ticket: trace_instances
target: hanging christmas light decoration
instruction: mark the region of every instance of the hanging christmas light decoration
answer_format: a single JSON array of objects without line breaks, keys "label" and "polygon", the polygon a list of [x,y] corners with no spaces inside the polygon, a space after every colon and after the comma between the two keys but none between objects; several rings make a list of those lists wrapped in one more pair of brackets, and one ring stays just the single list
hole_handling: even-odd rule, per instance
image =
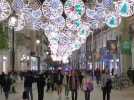
[{"label": "hanging christmas light decoration", "polygon": [[39,9],[41,7],[41,3],[40,0],[28,0],[28,3],[29,7],[33,9],[34,10]]},{"label": "hanging christmas light decoration", "polygon": [[0,0],[0,21],[2,21],[8,18],[10,15],[12,11],[11,12],[11,8],[9,4],[6,0]]},{"label": "hanging christmas light decoration", "polygon": [[94,19],[95,14],[96,16],[96,11],[95,10],[91,10],[89,7],[87,10],[86,8],[86,13],[87,17],[92,18],[90,19]]},{"label": "hanging christmas light decoration", "polygon": [[71,45],[72,49],[72,51],[74,51],[80,49],[81,45],[80,41],[76,40],[75,40],[73,44]]},{"label": "hanging christmas light decoration", "polygon": [[41,21],[41,20],[36,19],[38,20],[33,20],[32,23],[32,29],[35,30],[40,30],[41,28],[41,26],[40,26],[42,22]]},{"label": "hanging christmas light decoration", "polygon": [[121,21],[121,17],[117,14],[116,13],[112,13],[107,16],[105,21],[107,26],[109,26],[111,28],[115,28],[120,25]]},{"label": "hanging christmas light decoration", "polygon": [[77,19],[81,18],[81,17],[85,12],[85,6],[82,0],[67,0],[64,5],[64,9],[65,13],[67,16],[69,18],[75,20],[73,19]]},{"label": "hanging christmas light decoration", "polygon": [[63,6],[60,0],[46,0],[43,2],[42,9],[43,15],[49,19],[55,19],[57,17],[61,16],[63,12]]},{"label": "hanging christmas light decoration", "polygon": [[107,10],[112,10],[114,7],[113,0],[102,0],[102,2],[105,8],[109,9]]},{"label": "hanging christmas light decoration", "polygon": [[33,9],[31,13],[33,18],[36,19],[40,19],[42,16],[42,12],[40,8],[36,10],[34,10]]},{"label": "hanging christmas light decoration", "polygon": [[90,33],[89,26],[88,26],[85,24],[83,24],[78,33],[78,36],[82,38],[87,38],[88,37]]},{"label": "hanging christmas light decoration", "polygon": [[60,29],[58,30],[63,30],[65,27],[65,20],[63,16],[60,16],[50,21],[52,22],[52,23]]},{"label": "hanging christmas light decoration", "polygon": [[15,32],[16,31],[20,31],[23,30],[25,26],[25,21],[24,16],[25,15],[21,14],[19,15],[18,16],[18,23],[16,27],[14,27]]},{"label": "hanging christmas light decoration", "polygon": [[116,8],[118,13],[119,13],[120,16],[124,17],[128,17],[132,15],[133,15],[134,11],[133,13],[131,12],[133,8],[134,2],[133,0],[133,2],[130,0],[124,0],[122,1],[116,2],[115,5]]},{"label": "hanging christmas light decoration", "polygon": [[67,18],[66,21],[66,25],[68,29],[75,31],[79,30],[82,25],[81,20],[80,19],[72,20],[69,18]]},{"label": "hanging christmas light decoration", "polygon": [[20,12],[20,11],[23,7],[25,4],[23,0],[14,0],[12,3],[12,7],[14,11],[19,12]]},{"label": "hanging christmas light decoration", "polygon": [[58,31],[58,27],[51,23],[49,23],[47,27],[44,28],[45,33],[51,34],[49,33],[57,32]]},{"label": "hanging christmas light decoration", "polygon": [[99,28],[99,21],[95,20],[90,20],[89,24],[90,22],[90,27],[93,31],[94,30]]}]

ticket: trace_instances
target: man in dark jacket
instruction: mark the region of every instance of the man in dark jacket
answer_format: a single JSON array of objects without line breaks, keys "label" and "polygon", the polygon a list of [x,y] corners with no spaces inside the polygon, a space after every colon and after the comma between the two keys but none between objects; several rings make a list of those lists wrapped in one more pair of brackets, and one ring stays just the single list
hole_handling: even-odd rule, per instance
[{"label": "man in dark jacket", "polygon": [[[32,87],[32,83],[34,82],[34,77],[33,77],[31,72],[29,71],[28,71],[25,76],[24,83],[24,89],[27,91],[28,95],[28,100],[34,100],[33,99]],[[32,99],[29,99],[29,94],[31,98]]]},{"label": "man in dark jacket", "polygon": [[43,100],[44,95],[44,91],[45,83],[46,85],[45,79],[43,75],[44,74],[39,74],[39,75],[36,80],[37,80],[37,84],[38,92],[38,100]]},{"label": "man in dark jacket", "polygon": [[8,98],[11,86],[11,79],[9,75],[10,74],[8,74],[4,76],[3,79],[3,89],[5,96],[5,100],[8,100]]}]

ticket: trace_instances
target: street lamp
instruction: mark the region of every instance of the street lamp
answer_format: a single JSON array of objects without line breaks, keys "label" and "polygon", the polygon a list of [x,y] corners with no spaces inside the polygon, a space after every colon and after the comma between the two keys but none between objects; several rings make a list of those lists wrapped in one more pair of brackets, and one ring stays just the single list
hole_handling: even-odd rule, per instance
[{"label": "street lamp", "polygon": [[40,40],[36,40],[36,44],[39,45],[40,44]]},{"label": "street lamp", "polygon": [[14,40],[15,36],[14,37],[15,34],[14,29],[17,25],[18,23],[18,19],[16,15],[15,16],[13,12],[13,15],[9,18],[9,22],[8,22],[10,29],[11,27],[12,33],[12,48],[11,52],[12,62],[12,70],[14,73],[15,63],[15,51],[14,46],[15,38]]}]

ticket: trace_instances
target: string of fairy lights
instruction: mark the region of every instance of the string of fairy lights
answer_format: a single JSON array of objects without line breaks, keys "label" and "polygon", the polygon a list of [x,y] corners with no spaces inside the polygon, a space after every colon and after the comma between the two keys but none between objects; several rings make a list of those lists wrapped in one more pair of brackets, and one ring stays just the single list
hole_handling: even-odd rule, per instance
[{"label": "string of fairy lights", "polygon": [[0,0],[0,21],[4,21],[4,20],[8,19],[13,12],[18,16],[18,23],[16,27],[15,26],[15,31],[20,31],[26,28],[28,28],[34,30],[44,30],[44,32],[48,39],[50,43],[49,46],[51,50],[51,56],[54,61],[59,61],[68,62],[68,58],[72,53],[74,51],[80,48],[82,44],[86,42],[86,38],[92,33],[93,33],[94,29],[98,29],[103,27],[106,25],[111,28],[115,28],[119,26],[123,17],[128,17],[133,15],[134,13],[134,0],[101,0],[101,2],[96,2],[92,8],[89,5],[90,1],[89,3],[85,3],[81,0],[68,0],[64,3],[59,0],[46,0],[42,3],[38,0],[29,0],[29,2],[26,1],[28,0],[13,0],[13,2],[9,2],[6,0]]}]

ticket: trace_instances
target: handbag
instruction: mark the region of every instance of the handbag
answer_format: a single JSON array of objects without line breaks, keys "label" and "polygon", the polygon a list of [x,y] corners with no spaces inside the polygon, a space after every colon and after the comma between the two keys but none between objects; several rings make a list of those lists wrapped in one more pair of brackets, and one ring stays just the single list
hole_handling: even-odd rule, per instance
[{"label": "handbag", "polygon": [[25,90],[24,89],[23,95],[23,99],[28,99],[28,92]]}]

